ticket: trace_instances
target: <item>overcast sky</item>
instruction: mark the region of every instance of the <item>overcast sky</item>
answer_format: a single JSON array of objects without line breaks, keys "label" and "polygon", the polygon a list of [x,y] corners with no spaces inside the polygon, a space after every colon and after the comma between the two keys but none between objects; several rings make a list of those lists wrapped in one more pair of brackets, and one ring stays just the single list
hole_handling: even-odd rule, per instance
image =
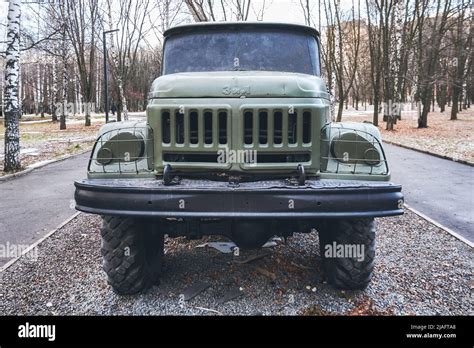
[{"label": "overcast sky", "polygon": [[[304,18],[300,3],[300,0],[265,0],[266,6],[264,17],[264,21],[279,22],[287,22],[304,24]],[[8,6],[8,0],[0,0],[0,41],[5,41]],[[38,6],[22,4],[22,25],[37,28],[37,21],[33,14],[28,9],[29,6]],[[341,0],[341,6],[345,9],[350,9],[352,5],[352,0]],[[318,1],[314,0],[310,2],[313,9],[313,13],[316,18],[318,17],[317,13]],[[255,10],[260,9],[264,0],[253,0],[252,3]],[[256,20],[256,15],[250,10],[250,20]],[[0,44],[0,50],[3,50],[3,44]],[[151,38],[147,38],[149,42],[154,40]]]}]

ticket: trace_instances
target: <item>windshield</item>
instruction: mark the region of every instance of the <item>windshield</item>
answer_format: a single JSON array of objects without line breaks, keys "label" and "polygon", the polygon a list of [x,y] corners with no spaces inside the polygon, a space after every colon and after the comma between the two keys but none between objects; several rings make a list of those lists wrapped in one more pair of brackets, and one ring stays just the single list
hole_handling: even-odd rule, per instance
[{"label": "windshield", "polygon": [[241,31],[229,30],[224,30],[217,32],[207,31],[174,35],[167,39],[164,50],[163,69],[163,74],[169,74],[183,72],[238,71],[275,71],[301,73],[319,76],[320,74],[318,45],[314,36],[305,33],[284,31],[276,29],[269,29],[259,30],[254,29]]}]

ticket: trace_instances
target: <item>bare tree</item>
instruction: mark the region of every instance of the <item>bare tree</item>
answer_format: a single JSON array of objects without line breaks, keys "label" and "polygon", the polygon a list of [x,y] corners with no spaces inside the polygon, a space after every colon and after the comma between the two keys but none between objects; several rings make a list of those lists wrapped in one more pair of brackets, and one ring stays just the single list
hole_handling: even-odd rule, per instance
[{"label": "bare tree", "polygon": [[249,12],[251,5],[251,0],[230,0],[234,13],[235,16],[237,21],[247,21],[249,16]]},{"label": "bare tree", "polygon": [[[352,0],[352,8],[347,14],[347,18],[343,18],[344,14],[341,8],[339,0],[324,0],[324,10],[328,23],[325,29],[326,33],[326,45],[323,45],[322,54],[324,64],[330,75],[334,74],[337,91],[338,103],[338,110],[336,120],[339,123],[342,119],[342,114],[345,102],[352,88],[357,70],[359,58],[360,36],[360,29],[361,25],[360,16],[360,2],[359,0],[356,7]],[[356,16],[355,8],[357,8],[358,13]]]},{"label": "bare tree", "polygon": [[[453,12],[452,1],[450,0],[432,2],[429,0],[421,0],[415,14],[418,22],[418,28],[417,43],[418,47],[417,54],[417,71],[418,75],[417,88],[417,96],[422,106],[422,110],[418,120],[418,128],[426,128],[428,125],[428,115],[433,97],[433,91],[439,64],[439,58],[442,47],[441,46],[442,40],[447,30],[448,21]],[[430,9],[430,5],[434,5],[433,14],[435,15],[431,17],[427,15]]]},{"label": "bare tree", "polygon": [[119,0],[118,5],[118,14],[117,18],[113,18],[111,0],[108,0],[108,4],[109,26],[112,27],[114,23],[119,30],[117,34],[112,37],[111,52],[112,59],[111,63],[113,74],[115,79],[120,102],[117,120],[121,120],[120,112],[123,112],[124,120],[128,120],[127,95],[127,85],[131,77],[135,72],[139,49],[143,41],[145,35],[153,29],[145,29],[145,24],[151,5],[149,0],[140,1],[126,0]]},{"label": "bare tree", "polygon": [[184,0],[185,3],[192,17],[195,22],[220,21],[248,21],[251,8],[255,14],[257,18],[262,19],[266,8],[266,4],[264,0],[261,8],[256,11],[253,7],[251,0]]},{"label": "bare tree", "polygon": [[472,53],[470,54],[470,50],[472,46],[474,27],[472,23],[472,19],[469,14],[469,1],[462,0],[458,7],[456,16],[453,21],[454,23],[454,27],[449,36],[449,41],[453,43],[453,57],[447,67],[452,66],[453,71],[452,78],[452,104],[450,120],[456,120],[459,109],[460,99],[462,98],[463,86],[472,67]]},{"label": "bare tree", "polygon": [[[214,13],[213,9],[213,5],[211,1],[199,0],[185,0],[186,5],[192,16],[195,22],[206,22],[210,20],[215,21]],[[208,7],[208,11],[206,11],[206,4]],[[210,14],[209,18],[206,12]],[[225,10],[224,13],[225,16]]]},{"label": "bare tree", "polygon": [[254,4],[253,6],[252,4],[252,9],[255,17],[257,21],[263,21],[265,13],[267,9],[272,3],[273,2],[268,2],[265,0],[263,0],[260,7],[255,8]]},{"label": "bare tree", "polygon": [[5,123],[5,143],[4,172],[18,171],[21,167],[20,156],[20,143],[19,120],[21,112],[19,102],[20,61],[20,31],[21,9],[21,0],[10,0],[9,4],[8,15],[6,60],[5,77],[4,107]]},{"label": "bare tree", "polygon": [[98,0],[85,0],[77,2],[70,0],[64,0],[65,6],[65,18],[68,22],[66,29],[70,41],[75,55],[81,91],[85,104],[85,125],[89,127],[91,123],[90,114],[90,106],[95,93],[95,73],[94,73],[96,54],[96,30],[99,20],[99,13]]},{"label": "bare tree", "polygon": [[[156,0],[155,4],[158,11],[158,14],[160,18],[160,23],[158,26],[158,31],[162,36],[163,32],[172,26],[180,23],[180,15],[183,11],[183,1],[169,0]],[[151,24],[155,27],[154,22],[156,21],[150,20]]]},{"label": "bare tree", "polygon": [[313,24],[312,17],[312,13],[310,4],[310,0],[299,0],[300,2],[301,9],[302,9],[305,22],[305,25],[310,26]]}]

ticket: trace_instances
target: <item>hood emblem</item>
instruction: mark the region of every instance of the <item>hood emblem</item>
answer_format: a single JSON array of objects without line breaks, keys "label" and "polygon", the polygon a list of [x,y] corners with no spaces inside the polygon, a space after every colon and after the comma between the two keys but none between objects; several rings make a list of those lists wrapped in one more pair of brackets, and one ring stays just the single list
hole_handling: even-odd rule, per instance
[{"label": "hood emblem", "polygon": [[250,94],[250,86],[235,87],[225,86],[224,85],[222,92],[224,95],[229,96],[249,96]]}]

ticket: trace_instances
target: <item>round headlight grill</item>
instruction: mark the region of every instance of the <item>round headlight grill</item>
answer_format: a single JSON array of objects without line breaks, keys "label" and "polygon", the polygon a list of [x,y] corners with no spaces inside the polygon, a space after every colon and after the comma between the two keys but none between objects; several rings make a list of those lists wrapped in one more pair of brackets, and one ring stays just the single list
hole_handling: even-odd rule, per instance
[{"label": "round headlight grill", "polygon": [[97,152],[96,159],[97,162],[102,165],[106,165],[115,162],[127,162],[136,161],[144,155],[145,149],[145,145],[143,137],[138,134],[134,134],[130,132],[122,132],[115,135],[105,142]]},{"label": "round headlight grill", "polygon": [[373,144],[360,135],[353,132],[346,132],[333,138],[330,146],[331,154],[335,159],[344,164],[358,164],[363,163],[373,166],[380,163],[380,154]]}]

